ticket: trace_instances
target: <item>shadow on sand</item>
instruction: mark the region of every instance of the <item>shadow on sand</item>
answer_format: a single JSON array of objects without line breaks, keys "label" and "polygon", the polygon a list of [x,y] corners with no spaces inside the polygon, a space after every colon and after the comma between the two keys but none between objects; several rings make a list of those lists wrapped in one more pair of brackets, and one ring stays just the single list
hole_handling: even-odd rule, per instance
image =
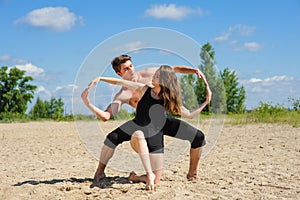
[{"label": "shadow on sand", "polygon": [[48,184],[52,185],[53,184],[64,183],[62,182],[68,183],[66,182],[75,183],[88,183],[92,184],[90,186],[91,188],[95,187],[104,188],[112,188],[112,185],[115,184],[129,184],[131,183],[128,179],[127,177],[113,176],[115,177],[105,177],[101,179],[99,183],[95,184],[91,183],[93,182],[93,179],[91,178],[76,178],[72,177],[67,179],[60,179],[44,180],[38,181],[40,180],[29,180],[21,182],[19,182],[13,185],[14,186],[20,186],[28,184],[33,185]]}]

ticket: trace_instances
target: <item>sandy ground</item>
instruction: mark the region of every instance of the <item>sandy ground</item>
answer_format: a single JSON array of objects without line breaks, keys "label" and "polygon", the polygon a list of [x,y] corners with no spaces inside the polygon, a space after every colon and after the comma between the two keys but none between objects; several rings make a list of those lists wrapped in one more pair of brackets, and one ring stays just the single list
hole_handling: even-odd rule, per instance
[{"label": "sandy ground", "polygon": [[[240,199],[300,199],[300,128],[293,128],[287,125],[271,124],[225,125],[215,146],[205,156],[201,161],[199,172],[201,178],[198,182],[189,181],[185,179],[189,161],[188,151],[182,152],[181,156],[171,165],[165,167],[164,174],[161,182],[157,187],[156,191],[145,191],[143,183],[130,183],[127,179],[128,171],[120,170],[108,167],[106,173],[107,177],[96,187],[90,188],[92,178],[98,162],[86,149],[78,134],[78,129],[73,122],[31,122],[23,123],[0,124],[0,199],[111,199]],[[111,129],[116,125],[111,122],[100,125]],[[121,161],[118,169],[123,169]],[[141,166],[141,163],[133,163],[137,166]]]}]

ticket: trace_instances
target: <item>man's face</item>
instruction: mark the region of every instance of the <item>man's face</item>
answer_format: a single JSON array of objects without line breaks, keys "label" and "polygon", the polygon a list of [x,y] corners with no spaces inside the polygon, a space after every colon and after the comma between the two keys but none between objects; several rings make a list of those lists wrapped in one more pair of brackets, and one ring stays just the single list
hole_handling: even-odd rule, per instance
[{"label": "man's face", "polygon": [[127,61],[126,62],[121,64],[120,66],[121,68],[119,72],[116,73],[124,79],[127,80],[132,80],[134,73],[134,67],[131,61],[129,60]]}]

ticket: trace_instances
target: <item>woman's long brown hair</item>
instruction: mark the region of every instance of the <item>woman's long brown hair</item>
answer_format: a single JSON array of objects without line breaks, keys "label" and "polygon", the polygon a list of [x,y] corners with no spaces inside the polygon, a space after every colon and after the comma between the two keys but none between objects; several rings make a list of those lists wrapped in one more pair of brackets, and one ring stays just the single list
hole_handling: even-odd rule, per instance
[{"label": "woman's long brown hair", "polygon": [[160,71],[160,82],[161,90],[159,94],[159,95],[164,101],[164,106],[167,111],[174,114],[181,114],[181,105],[182,105],[180,92],[180,88],[176,74],[172,67],[171,67],[167,65],[161,65],[159,69]]}]

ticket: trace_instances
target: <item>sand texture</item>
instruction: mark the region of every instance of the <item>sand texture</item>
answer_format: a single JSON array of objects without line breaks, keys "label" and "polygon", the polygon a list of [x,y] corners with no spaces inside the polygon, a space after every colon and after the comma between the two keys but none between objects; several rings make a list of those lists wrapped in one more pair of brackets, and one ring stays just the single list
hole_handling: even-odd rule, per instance
[{"label": "sand texture", "polygon": [[[199,172],[201,179],[197,181],[189,181],[185,178],[189,166],[188,143],[181,144],[187,150],[181,150],[173,163],[165,166],[162,180],[155,191],[144,191],[145,183],[130,183],[127,178],[130,171],[126,167],[124,163],[134,163],[137,169],[142,166],[140,162],[126,158],[126,143],[118,151],[122,154],[113,158],[112,167],[108,166],[106,173],[107,177],[96,187],[90,188],[95,170],[99,161],[86,148],[77,132],[89,131],[87,121],[86,130],[81,130],[72,122],[30,122],[23,123],[0,124],[0,199],[77,199],[164,199],[168,200],[179,199],[300,199],[300,128],[294,128],[288,125],[274,124],[259,124],[233,125],[225,124],[215,146],[207,152],[201,161]],[[117,125],[113,122],[100,123],[103,129],[111,130]],[[95,146],[92,152],[100,152],[99,146]],[[97,140],[90,139],[97,144]]]}]

